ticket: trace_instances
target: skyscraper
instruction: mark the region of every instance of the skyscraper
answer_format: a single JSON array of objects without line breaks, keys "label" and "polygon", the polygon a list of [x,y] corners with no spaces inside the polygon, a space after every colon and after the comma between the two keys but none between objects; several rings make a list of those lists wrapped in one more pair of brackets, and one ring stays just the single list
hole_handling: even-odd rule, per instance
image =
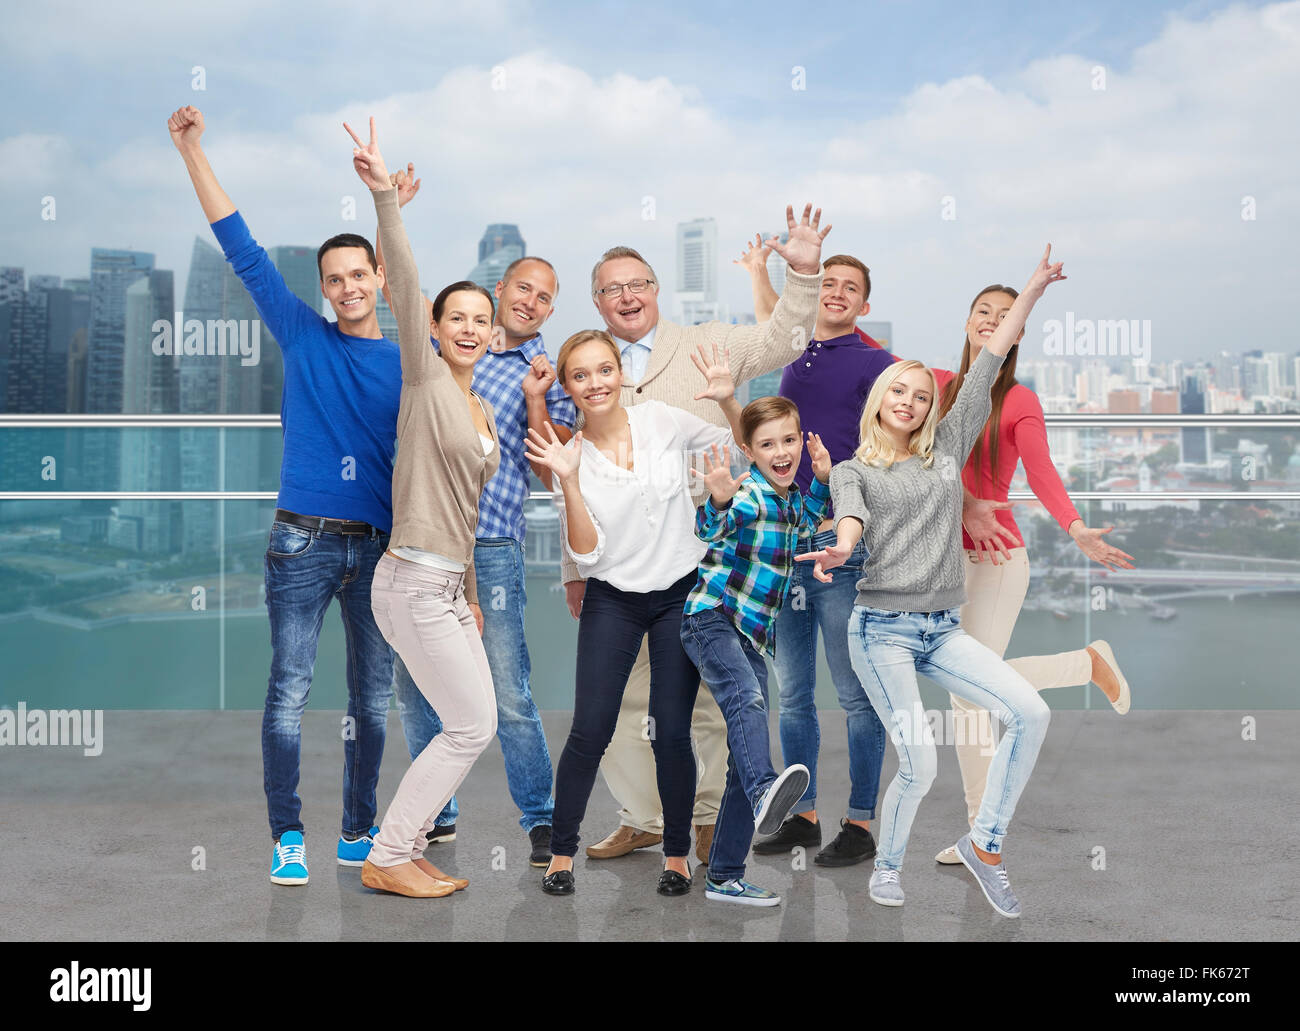
[{"label": "skyscraper", "polygon": [[689,222],[679,223],[676,230],[677,268],[675,299],[679,321],[685,325],[692,325],[720,318],[721,313],[717,295],[717,224],[714,218],[698,218]]},{"label": "skyscraper", "polygon": [[477,259],[480,263],[506,247],[517,247],[521,258],[526,252],[526,244],[516,224],[501,224],[489,224],[479,242]]},{"label": "skyscraper", "polygon": [[[770,282],[778,297],[783,293],[786,277],[787,263],[779,254],[774,251],[768,255],[765,262]],[[774,236],[783,244],[787,243],[789,238],[788,230],[783,230],[778,233],[763,234],[763,239],[766,240]]]},{"label": "skyscraper", "polygon": [[[91,258],[91,295],[85,390],[85,406],[88,413],[120,414],[123,410],[123,358],[126,291],[137,280],[148,275],[154,267],[154,255],[135,251],[93,248]],[[81,481],[91,490],[109,490],[114,488],[120,468],[120,435],[108,430],[85,434]]]}]

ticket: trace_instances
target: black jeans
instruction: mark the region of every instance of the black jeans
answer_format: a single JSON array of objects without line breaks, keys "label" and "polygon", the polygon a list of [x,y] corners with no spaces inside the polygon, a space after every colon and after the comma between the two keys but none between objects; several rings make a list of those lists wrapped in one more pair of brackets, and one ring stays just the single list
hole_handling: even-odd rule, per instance
[{"label": "black jeans", "polygon": [[666,589],[645,593],[623,592],[598,579],[588,580],[580,618],[573,723],[557,767],[551,851],[555,856],[575,856],[581,824],[603,754],[614,732],[625,687],[644,638],[648,633],[651,670],[649,721],[646,728],[656,760],[656,780],[663,808],[665,857],[688,855],[697,771],[691,740],[691,719],[700,677],[681,644],[680,632],[686,600],[698,576],[694,570]]}]

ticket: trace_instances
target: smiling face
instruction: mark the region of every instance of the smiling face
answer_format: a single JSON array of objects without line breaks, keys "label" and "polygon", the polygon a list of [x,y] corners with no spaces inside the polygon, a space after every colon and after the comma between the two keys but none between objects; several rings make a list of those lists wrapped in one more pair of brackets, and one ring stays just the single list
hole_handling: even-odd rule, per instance
[{"label": "smiling face", "polygon": [[[997,327],[1006,316],[1016,299],[1001,290],[983,294],[976,299],[966,325],[967,341],[972,360],[990,339]],[[1023,337],[1023,329],[1018,337],[1017,342]]]},{"label": "smiling face", "polygon": [[439,319],[432,324],[433,334],[439,342],[442,358],[455,368],[471,368],[486,349],[491,336],[493,314],[491,303],[486,296],[476,291],[460,290],[447,296]]},{"label": "smiling face", "polygon": [[928,370],[921,368],[911,368],[898,375],[885,391],[879,414],[879,420],[886,433],[896,441],[907,439],[921,427],[934,401],[933,377]]},{"label": "smiling face", "polygon": [[814,335],[817,340],[830,340],[853,332],[856,320],[869,312],[870,306],[866,299],[866,287],[863,275],[858,269],[845,265],[833,265],[825,268],[821,290],[818,320]]},{"label": "smiling face", "polygon": [[742,450],[750,461],[754,463],[765,478],[784,494],[794,482],[802,453],[802,440],[799,424],[793,416],[787,415],[760,423],[751,434],[749,443],[741,445]]},{"label": "smiling face", "polygon": [[363,324],[374,317],[376,302],[384,282],[382,269],[373,269],[366,251],[360,247],[333,247],[322,255],[320,259],[322,293],[335,313],[341,331],[353,335],[361,335],[358,331]]},{"label": "smiling face", "polygon": [[555,274],[549,266],[539,261],[525,261],[518,266],[508,279],[498,283],[495,292],[498,302],[497,320],[504,330],[508,340],[516,344],[526,341],[539,333],[542,325],[552,315],[556,287]]},{"label": "smiling face", "polygon": [[[659,319],[657,302],[658,284],[654,283],[637,295],[625,287],[621,292],[603,295],[595,293],[593,300],[610,333],[620,339],[635,343],[655,328]],[[652,273],[646,264],[633,258],[620,257],[604,262],[597,273],[594,289],[603,289],[613,284],[625,284],[634,279],[652,279]]]},{"label": "smiling face", "polygon": [[622,372],[616,354],[606,342],[599,340],[590,340],[577,345],[564,359],[562,385],[587,419],[608,413],[621,405]]}]

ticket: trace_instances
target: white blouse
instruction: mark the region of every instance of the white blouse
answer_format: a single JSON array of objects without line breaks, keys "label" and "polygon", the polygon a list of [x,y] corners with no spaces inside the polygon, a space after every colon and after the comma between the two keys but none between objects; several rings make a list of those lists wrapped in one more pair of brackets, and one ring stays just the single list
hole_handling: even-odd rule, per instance
[{"label": "white blouse", "polygon": [[633,451],[633,470],[625,470],[606,458],[591,442],[584,440],[578,484],[597,533],[597,544],[591,553],[574,554],[569,543],[564,498],[557,482],[552,499],[560,514],[563,543],[584,578],[597,578],[623,591],[642,593],[665,589],[696,568],[708,547],[694,535],[696,511],[690,492],[690,468],[705,469],[701,453],[716,444],[728,450],[733,442],[729,428],[716,426],[686,411],[652,400],[627,408]]}]

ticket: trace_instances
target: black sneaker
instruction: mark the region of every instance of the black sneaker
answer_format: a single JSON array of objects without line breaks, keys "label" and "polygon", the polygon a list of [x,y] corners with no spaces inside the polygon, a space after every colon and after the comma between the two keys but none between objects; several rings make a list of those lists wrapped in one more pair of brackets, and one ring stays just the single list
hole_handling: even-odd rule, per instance
[{"label": "black sneaker", "polygon": [[436,826],[427,836],[427,840],[430,845],[440,843],[448,843],[456,840],[456,826],[454,823],[446,826]]},{"label": "black sneaker", "polygon": [[529,862],[532,867],[544,867],[548,866],[552,857],[551,848],[552,829],[550,825],[537,825],[528,832],[532,845],[532,849]]},{"label": "black sneaker", "polygon": [[821,846],[821,824],[815,824],[798,813],[786,818],[776,833],[769,837],[754,843],[752,850],[756,855],[777,855],[786,853],[798,846]]},{"label": "black sneaker", "polygon": [[819,852],[814,859],[816,865],[835,867],[854,865],[876,855],[876,845],[871,833],[844,819],[841,823],[841,829],[832,842]]}]

